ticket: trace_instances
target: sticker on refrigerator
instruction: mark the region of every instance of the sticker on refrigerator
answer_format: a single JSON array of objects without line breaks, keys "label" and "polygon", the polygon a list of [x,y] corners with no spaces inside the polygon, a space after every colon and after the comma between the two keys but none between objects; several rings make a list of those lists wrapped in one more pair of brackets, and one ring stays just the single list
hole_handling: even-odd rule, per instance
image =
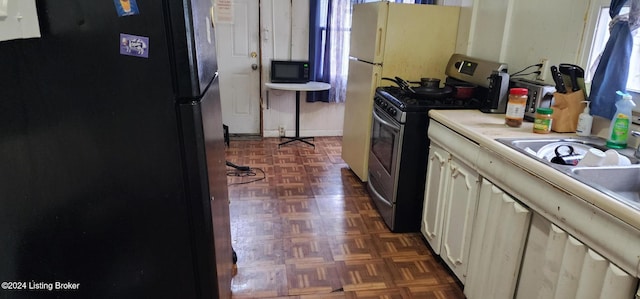
[{"label": "sticker on refrigerator", "polygon": [[120,33],[120,54],[124,55],[148,58],[149,44],[149,38],[147,37],[126,34]]},{"label": "sticker on refrigerator", "polygon": [[135,15],[139,14],[138,6],[137,5],[136,0],[114,0],[114,5],[115,3],[117,13],[119,17],[126,16]]}]

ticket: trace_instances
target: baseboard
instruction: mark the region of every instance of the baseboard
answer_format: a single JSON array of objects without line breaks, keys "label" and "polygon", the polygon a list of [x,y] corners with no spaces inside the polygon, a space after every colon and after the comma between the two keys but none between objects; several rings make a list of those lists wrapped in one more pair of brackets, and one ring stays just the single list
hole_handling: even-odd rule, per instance
[{"label": "baseboard", "polygon": [[[300,136],[304,137],[307,136],[321,137],[330,136],[342,136],[343,132],[342,130],[304,130],[300,132]],[[264,137],[280,137],[278,130],[266,130],[262,132]],[[295,136],[295,131],[287,131],[285,136]]]}]

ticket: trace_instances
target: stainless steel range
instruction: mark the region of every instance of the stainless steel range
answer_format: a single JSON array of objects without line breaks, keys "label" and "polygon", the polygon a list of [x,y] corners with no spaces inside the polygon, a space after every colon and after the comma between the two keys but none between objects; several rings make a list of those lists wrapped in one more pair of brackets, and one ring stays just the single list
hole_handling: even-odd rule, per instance
[{"label": "stainless steel range", "polygon": [[[375,92],[369,166],[368,190],[378,210],[389,228],[394,232],[419,232],[423,201],[429,143],[427,131],[429,121],[428,111],[432,109],[480,109],[485,105],[488,87],[477,85],[473,97],[462,99],[456,98],[455,93],[447,94],[445,89],[451,84],[462,83],[457,79],[447,77],[447,85],[433,93],[422,94],[402,84],[398,86],[378,87]],[[486,81],[490,76],[484,76]]]}]

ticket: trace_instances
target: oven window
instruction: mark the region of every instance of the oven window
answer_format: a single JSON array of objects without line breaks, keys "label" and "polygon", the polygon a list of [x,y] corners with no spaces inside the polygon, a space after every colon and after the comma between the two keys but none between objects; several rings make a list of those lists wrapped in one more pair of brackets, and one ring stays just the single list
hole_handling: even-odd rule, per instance
[{"label": "oven window", "polygon": [[393,155],[394,149],[399,130],[395,128],[386,125],[378,121],[374,117],[371,139],[371,151],[384,167],[388,174],[391,174],[392,165],[394,159]]}]

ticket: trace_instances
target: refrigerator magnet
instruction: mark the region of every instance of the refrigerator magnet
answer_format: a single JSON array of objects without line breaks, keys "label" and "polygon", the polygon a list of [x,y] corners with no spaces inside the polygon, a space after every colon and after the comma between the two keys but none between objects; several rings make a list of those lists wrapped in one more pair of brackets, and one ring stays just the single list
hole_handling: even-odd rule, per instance
[{"label": "refrigerator magnet", "polygon": [[126,16],[135,15],[139,14],[138,6],[137,5],[136,0],[114,0],[114,2],[118,16],[123,17],[121,16]]},{"label": "refrigerator magnet", "polygon": [[148,58],[149,46],[149,39],[148,37],[132,35],[120,33],[120,54],[124,55]]}]

